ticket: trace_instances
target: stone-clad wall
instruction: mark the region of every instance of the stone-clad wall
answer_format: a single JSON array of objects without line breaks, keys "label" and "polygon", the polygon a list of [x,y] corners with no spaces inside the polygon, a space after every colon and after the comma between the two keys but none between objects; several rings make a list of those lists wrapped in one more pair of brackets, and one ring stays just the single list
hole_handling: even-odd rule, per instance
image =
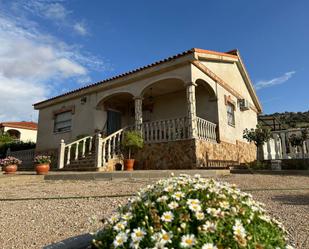
[{"label": "stone-clad wall", "polygon": [[168,142],[146,144],[142,150],[136,155],[136,160],[135,169],[191,169],[207,165],[206,164],[207,158],[210,160],[233,161],[240,163],[250,162],[256,160],[256,148],[254,144],[250,144],[239,141],[234,144],[225,142],[221,142],[218,144],[211,143],[204,140],[197,139],[195,140],[187,140]]},{"label": "stone-clad wall", "polygon": [[207,165],[207,160],[213,160],[234,161],[240,163],[244,163],[254,161],[256,158],[256,148],[254,144],[250,144],[239,141],[236,141],[236,144],[226,143],[228,142],[221,142],[217,144],[208,142],[204,140],[196,139],[196,148],[197,166],[203,166]]},{"label": "stone-clad wall", "polygon": [[196,163],[195,144],[195,140],[183,140],[179,141],[174,141],[157,143],[145,144],[143,149],[136,155],[136,160],[135,169],[171,169],[190,169],[194,168]]}]

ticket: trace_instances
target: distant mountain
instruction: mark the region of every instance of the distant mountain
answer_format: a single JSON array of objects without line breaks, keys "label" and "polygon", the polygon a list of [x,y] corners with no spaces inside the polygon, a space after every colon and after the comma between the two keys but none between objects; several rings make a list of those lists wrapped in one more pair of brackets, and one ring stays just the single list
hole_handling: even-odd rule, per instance
[{"label": "distant mountain", "polygon": [[262,115],[262,117],[269,117],[269,118],[273,117],[277,119],[282,125],[282,128],[286,129],[291,128],[309,128],[309,110],[306,112],[289,112],[279,113],[277,112],[272,114],[266,115]]}]

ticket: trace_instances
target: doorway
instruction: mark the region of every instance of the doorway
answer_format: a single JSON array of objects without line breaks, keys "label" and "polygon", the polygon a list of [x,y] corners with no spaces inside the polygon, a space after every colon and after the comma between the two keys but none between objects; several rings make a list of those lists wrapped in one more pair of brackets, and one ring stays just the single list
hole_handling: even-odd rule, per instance
[{"label": "doorway", "polygon": [[113,110],[107,110],[107,135],[109,135],[121,129],[121,112]]}]

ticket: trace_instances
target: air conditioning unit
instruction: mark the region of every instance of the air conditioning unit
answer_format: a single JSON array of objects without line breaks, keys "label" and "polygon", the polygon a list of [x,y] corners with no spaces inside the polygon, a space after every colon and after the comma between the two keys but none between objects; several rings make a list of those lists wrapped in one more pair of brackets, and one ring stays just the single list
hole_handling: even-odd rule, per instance
[{"label": "air conditioning unit", "polygon": [[250,102],[248,100],[244,99],[240,99],[239,101],[240,109],[241,111],[245,111],[250,109]]}]

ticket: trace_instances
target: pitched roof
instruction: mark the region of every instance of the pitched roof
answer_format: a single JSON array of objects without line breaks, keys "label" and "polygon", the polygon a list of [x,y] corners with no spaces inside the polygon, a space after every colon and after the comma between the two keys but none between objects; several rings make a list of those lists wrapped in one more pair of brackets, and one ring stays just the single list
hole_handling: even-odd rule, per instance
[{"label": "pitched roof", "polygon": [[27,122],[23,121],[21,122],[4,122],[0,123],[0,127],[4,127],[19,128],[24,129],[37,130],[37,123],[33,122]]},{"label": "pitched roof", "polygon": [[166,62],[171,61],[183,56],[195,53],[195,52],[200,53],[208,54],[238,58],[237,55],[235,55],[228,53],[219,52],[208,50],[201,49],[197,48],[193,48],[183,52],[155,62],[138,68],[106,79],[104,80],[93,83],[80,88],[78,88],[60,95],[56,96],[40,102],[34,104],[34,107],[40,104],[48,102],[59,98],[65,96],[93,87],[99,85],[103,84],[122,77],[133,74],[152,67]]}]

